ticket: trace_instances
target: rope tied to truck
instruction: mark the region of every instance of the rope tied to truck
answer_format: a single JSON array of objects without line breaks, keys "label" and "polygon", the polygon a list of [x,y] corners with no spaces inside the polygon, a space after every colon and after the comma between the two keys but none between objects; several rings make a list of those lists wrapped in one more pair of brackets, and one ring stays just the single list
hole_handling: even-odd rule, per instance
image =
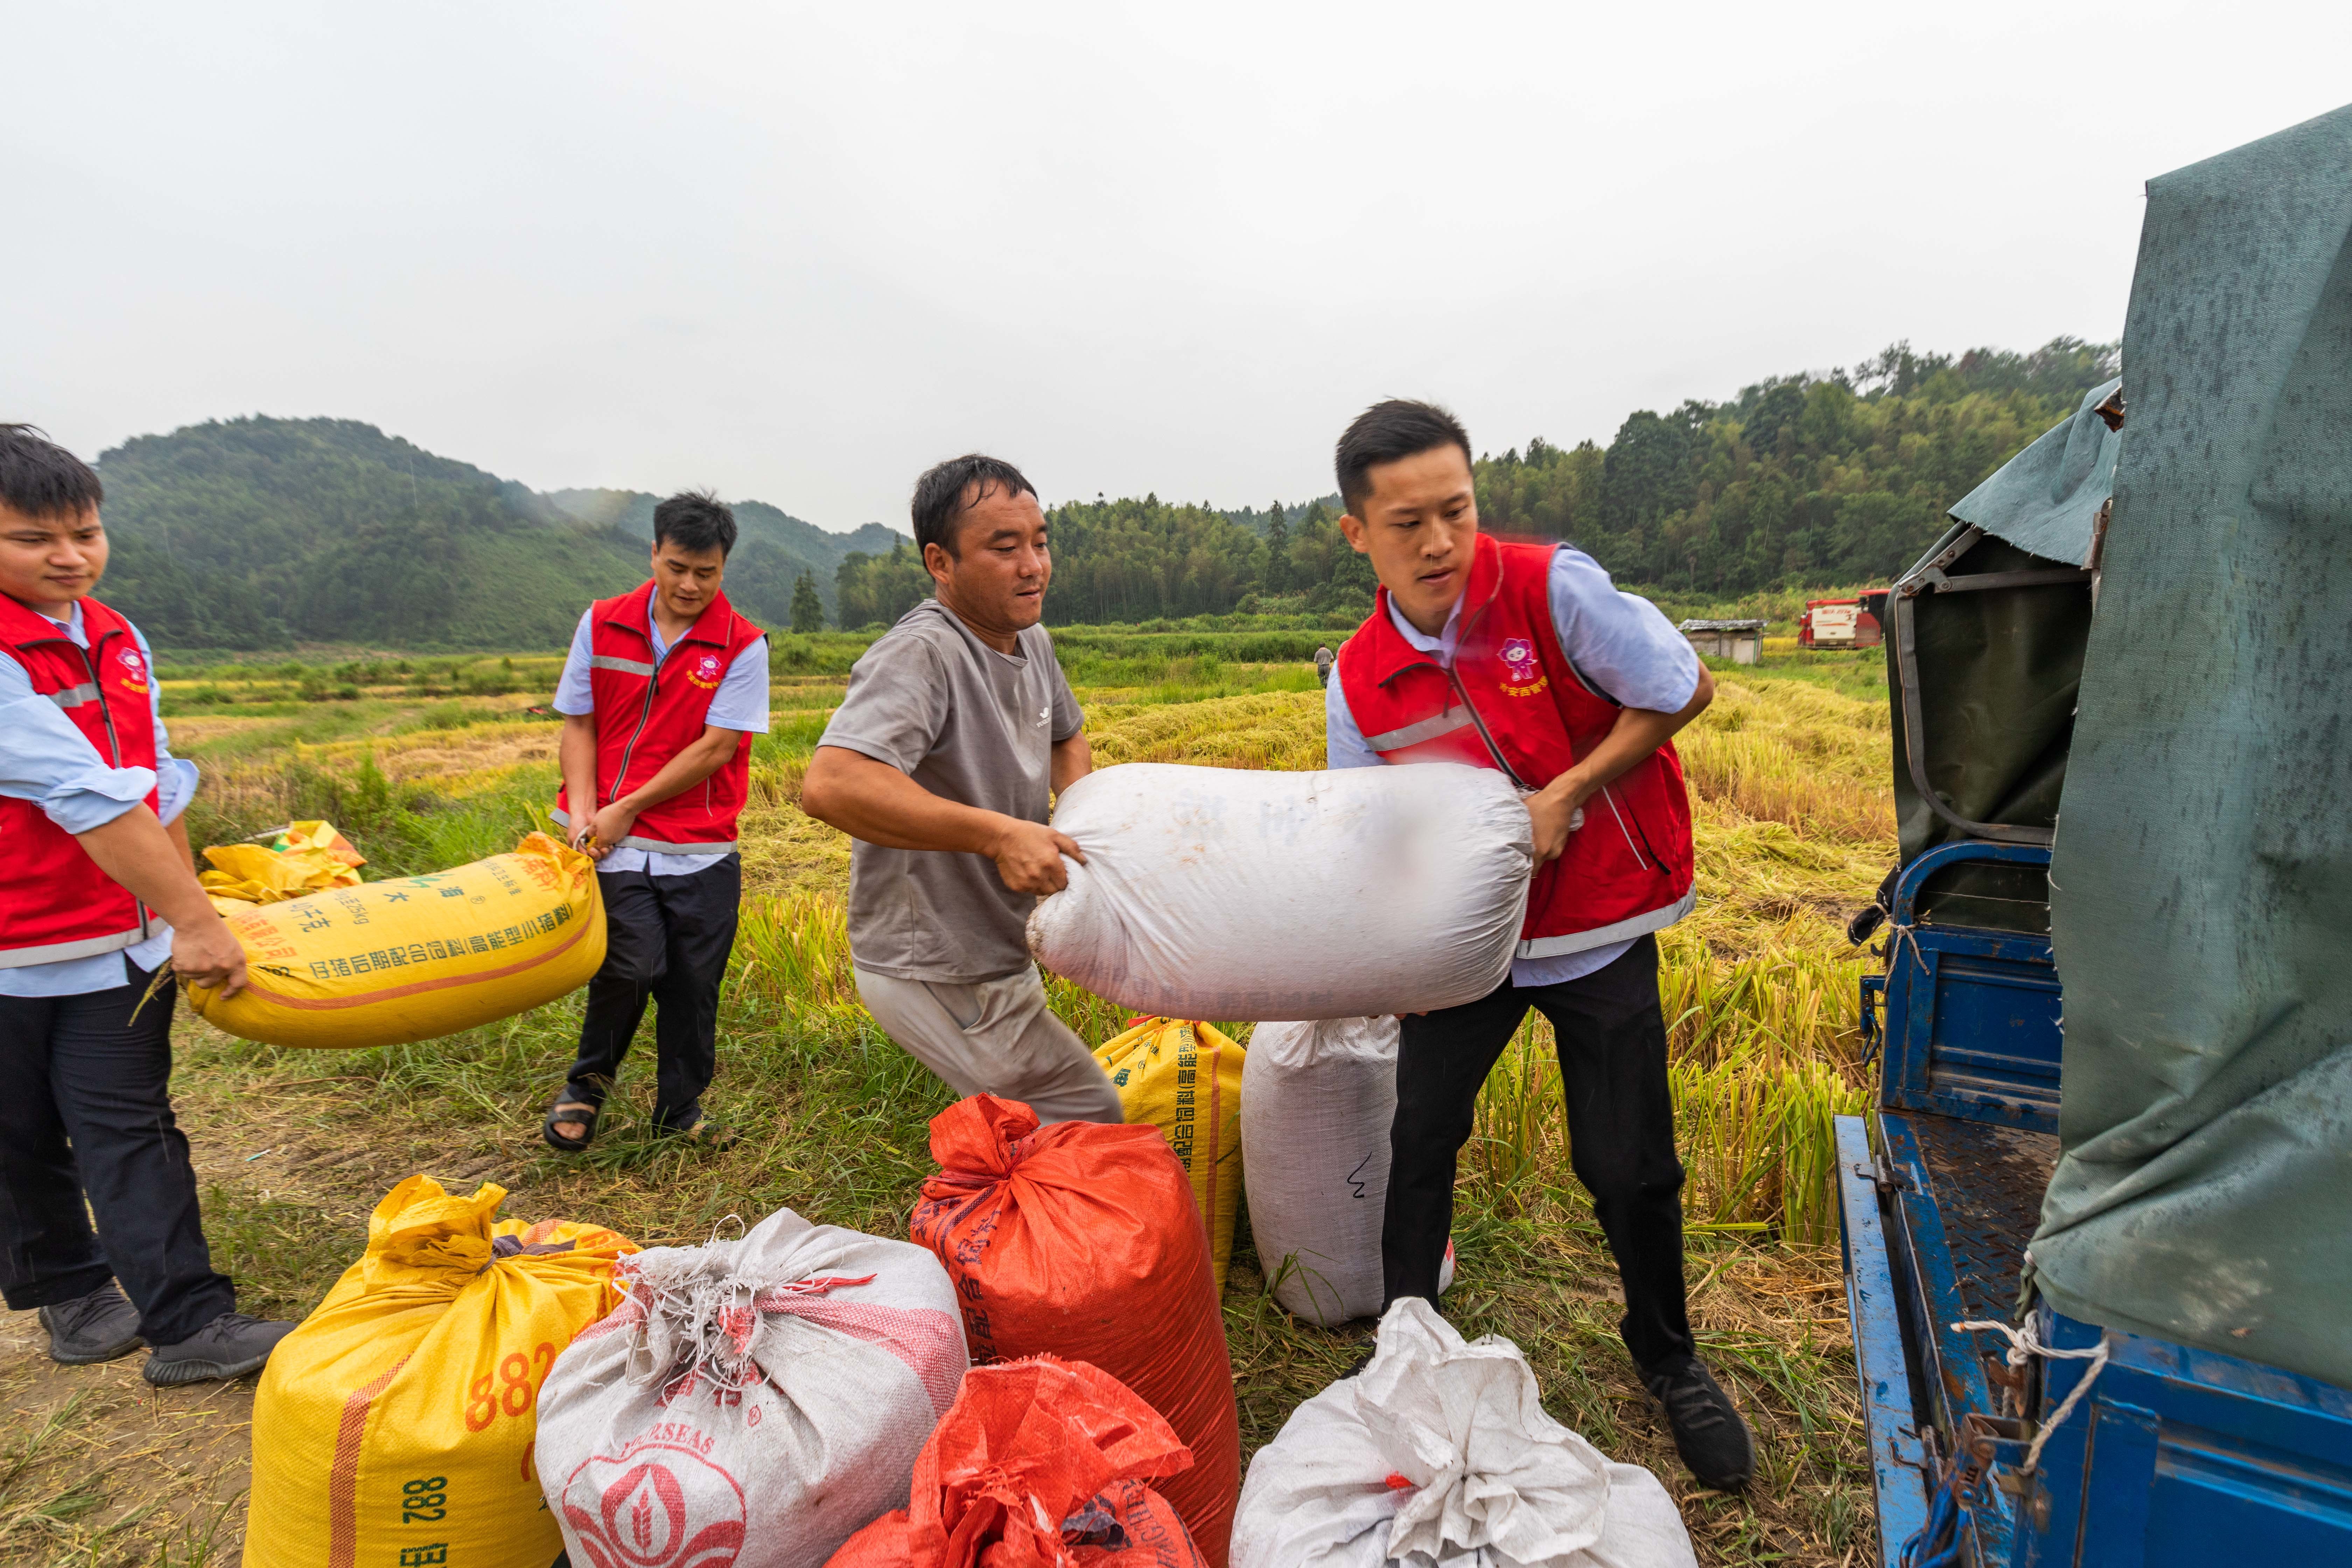
[{"label": "rope tied to truck", "polygon": [[2019,1473],[2031,1474],[2036,1470],[2044,1444],[2084,1397],[2109,1358],[2109,1341],[2104,1333],[2095,1346],[2071,1349],[2046,1345],[2040,1341],[2036,1320],[2029,1319],[2021,1329],[1993,1321],[1964,1321],[1951,1325],[1956,1332],[1997,1331],[2010,1342],[2004,1359],[2011,1368],[2023,1368],[2034,1355],[2049,1359],[2086,1360],[2093,1363],[2048,1419],[2040,1425]]},{"label": "rope tied to truck", "polygon": [[[2021,1329],[1993,1321],[1963,1321],[1951,1325],[1955,1332],[1998,1331],[2009,1342],[2004,1360],[2013,1368],[2022,1368],[2036,1355],[2050,1359],[2084,1360],[2093,1363],[2047,1421],[2041,1423],[2018,1474],[2034,1474],[2044,1445],[2089,1391],[2108,1361],[2109,1343],[2105,1335],[2095,1346],[2074,1349],[2050,1346],[2040,1341],[2037,1321],[2030,1318]],[[1927,1523],[1905,1542],[1900,1557],[1903,1568],[1960,1568],[1962,1546],[1959,1515],[1961,1494],[1974,1487],[1981,1472],[1981,1460],[1963,1454],[1947,1467],[1930,1501]]]}]

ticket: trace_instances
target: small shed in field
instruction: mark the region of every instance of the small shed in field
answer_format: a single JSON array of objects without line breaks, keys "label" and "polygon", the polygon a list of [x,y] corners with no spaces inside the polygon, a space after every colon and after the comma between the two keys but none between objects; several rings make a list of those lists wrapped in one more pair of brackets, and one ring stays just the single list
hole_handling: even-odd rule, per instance
[{"label": "small shed in field", "polygon": [[1677,627],[1698,653],[1705,657],[1724,658],[1742,666],[1759,663],[1762,637],[1769,622],[1763,619],[1693,619],[1684,620]]}]

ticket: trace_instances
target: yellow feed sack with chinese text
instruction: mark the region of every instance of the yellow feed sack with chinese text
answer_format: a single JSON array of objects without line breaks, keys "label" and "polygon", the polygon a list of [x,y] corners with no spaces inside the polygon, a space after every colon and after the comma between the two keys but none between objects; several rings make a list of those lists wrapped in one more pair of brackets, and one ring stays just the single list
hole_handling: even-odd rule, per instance
[{"label": "yellow feed sack with chinese text", "polygon": [[275,1348],[256,1394],[245,1568],[546,1568],[563,1548],[558,1526],[543,1504],[533,1459],[539,1387],[576,1334],[619,1305],[613,1265],[636,1245],[604,1227],[550,1220],[532,1225],[493,1219],[505,1191],[493,1184],[458,1196],[422,1174],[401,1183],[373,1210],[366,1249],[306,1321]]},{"label": "yellow feed sack with chinese text", "polygon": [[227,921],[248,957],[248,989],[226,999],[200,985],[189,988],[194,1006],[208,1022],[235,1036],[279,1046],[352,1048],[417,1041],[470,1028],[544,1004],[585,984],[602,963],[607,937],[592,859],[534,831],[513,852],[425,876],[338,888],[247,909]]},{"label": "yellow feed sack with chinese text", "polygon": [[1092,1053],[1119,1090],[1126,1122],[1158,1126],[1188,1174],[1195,1204],[1207,1229],[1217,1290],[1223,1290],[1243,1178],[1239,1124],[1244,1048],[1206,1023],[1153,1017],[1143,1019]]}]

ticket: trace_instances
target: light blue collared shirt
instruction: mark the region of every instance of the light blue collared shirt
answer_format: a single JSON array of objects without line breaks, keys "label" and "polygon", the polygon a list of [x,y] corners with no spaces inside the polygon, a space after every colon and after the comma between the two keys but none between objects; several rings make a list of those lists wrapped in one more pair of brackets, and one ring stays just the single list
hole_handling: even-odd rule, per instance
[{"label": "light blue collared shirt", "polygon": [[[0,652],[0,795],[37,802],[52,823],[69,833],[81,834],[103,826],[142,804],[152,789],[158,796],[158,816],[167,824],[177,817],[194,795],[199,775],[194,763],[170,755],[161,712],[161,680],[153,675],[152,649],[135,626],[131,629],[150,668],[150,697],[156,734],[156,768],[112,768],[53,700],[35,693],[29,674],[18,659]],[[0,970],[0,995],[53,998],[115,988],[131,983],[124,961],[151,973],[171,952],[172,930],[158,921],[146,940],[118,952]],[[88,647],[80,607],[74,605],[69,621],[50,623],[79,646]]]},{"label": "light blue collared shirt", "polygon": [[[743,732],[764,734],[770,730],[768,646],[764,636],[745,646],[730,664],[706,715],[706,724]],[[558,713],[572,717],[591,715],[594,710],[591,678],[593,606],[581,617],[559,681],[553,705]],[[718,864],[726,855],[669,855],[622,846],[612,850],[596,867],[600,874],[643,870],[660,877],[690,875]],[[661,631],[649,596],[647,607],[648,628],[656,666],[666,658],[670,647]]]},{"label": "light blue collared shirt", "polygon": [[[1689,702],[1698,685],[1700,664],[1687,639],[1647,600],[1618,591],[1604,570],[1587,553],[1563,545],[1553,556],[1547,583],[1549,605],[1560,647],[1580,675],[1617,704],[1673,714]],[[1511,983],[1518,988],[1563,983],[1595,973],[1630,951],[1632,941],[1544,958],[1514,960]],[[1335,678],[1327,688],[1327,766],[1335,769],[1381,765],[1380,754],[1368,746],[1346,700],[1341,681]],[[1460,601],[1436,637],[1422,633],[1390,601],[1391,622],[1410,645],[1451,667],[1459,633]]]}]

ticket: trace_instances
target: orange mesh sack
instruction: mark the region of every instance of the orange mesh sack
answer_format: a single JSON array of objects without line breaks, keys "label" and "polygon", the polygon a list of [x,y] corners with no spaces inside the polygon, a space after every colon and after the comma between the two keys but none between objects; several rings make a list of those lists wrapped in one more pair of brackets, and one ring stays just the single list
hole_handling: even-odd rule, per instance
[{"label": "orange mesh sack", "polygon": [[908,1507],[877,1521],[851,1538],[830,1560],[828,1568],[1206,1568],[1175,1510],[1149,1482],[1181,1470],[1192,1461],[1171,1427],[1130,1390],[1093,1366],[1043,1356],[972,1370],[916,1462]]},{"label": "orange mesh sack", "polygon": [[493,1184],[461,1196],[418,1174],[395,1186],[371,1215],[366,1253],[272,1354],[256,1395],[246,1568],[404,1568],[422,1563],[474,1568],[546,1568],[563,1546],[554,1518],[544,1505],[533,1461],[539,1384],[575,1335],[617,1306],[614,1265],[636,1246],[606,1228],[551,1220],[531,1225],[493,1219],[505,1191]]},{"label": "orange mesh sack", "polygon": [[955,1283],[974,1363],[1049,1354],[1090,1363],[1130,1389],[1165,1419],[1192,1456],[1193,1466],[1161,1487],[1210,1568],[1223,1568],[1239,1480],[1239,1436],[1229,1356],[1202,1226],[1184,1172],[1156,1127],[1072,1121],[1043,1128],[1028,1106],[983,1094],[960,1101],[931,1121],[930,1152],[942,1169],[925,1182],[912,1224],[913,1237],[934,1249]]}]

